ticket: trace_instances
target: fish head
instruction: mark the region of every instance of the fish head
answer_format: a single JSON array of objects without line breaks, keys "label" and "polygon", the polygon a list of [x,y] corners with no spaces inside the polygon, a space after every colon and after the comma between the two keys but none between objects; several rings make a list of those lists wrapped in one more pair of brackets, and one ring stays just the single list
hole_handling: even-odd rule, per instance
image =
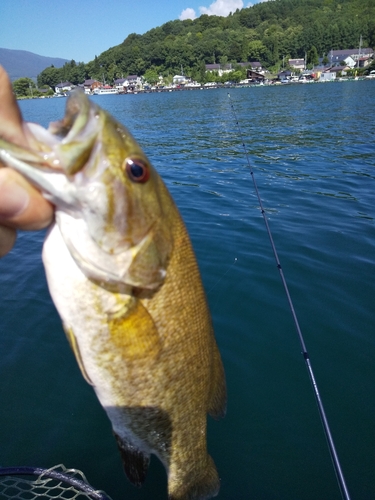
[{"label": "fish head", "polygon": [[169,213],[173,204],[160,177],[128,130],[105,111],[89,100],[83,92],[77,90],[68,99],[65,116],[61,121],[51,123],[48,130],[34,124],[25,124],[29,146],[27,150],[0,140],[0,154],[3,162],[21,172],[28,180],[39,188],[45,197],[56,206],[56,221],[59,226],[64,241],[74,259],[86,276],[101,285],[117,291],[125,291],[130,288],[153,291],[161,285],[166,275],[166,269],[173,246],[173,238],[168,222]]}]

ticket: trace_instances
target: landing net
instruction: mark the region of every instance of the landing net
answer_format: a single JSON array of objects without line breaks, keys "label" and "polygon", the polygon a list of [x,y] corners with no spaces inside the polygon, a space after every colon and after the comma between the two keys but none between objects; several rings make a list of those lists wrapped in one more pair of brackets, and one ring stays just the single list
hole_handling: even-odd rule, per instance
[{"label": "landing net", "polygon": [[0,467],[0,500],[14,499],[21,500],[39,500],[43,499],[64,500],[111,500],[110,497],[100,490],[95,490],[88,482],[85,476],[80,470],[74,469],[66,469],[64,465],[60,464],[49,469],[45,469],[32,467]]}]

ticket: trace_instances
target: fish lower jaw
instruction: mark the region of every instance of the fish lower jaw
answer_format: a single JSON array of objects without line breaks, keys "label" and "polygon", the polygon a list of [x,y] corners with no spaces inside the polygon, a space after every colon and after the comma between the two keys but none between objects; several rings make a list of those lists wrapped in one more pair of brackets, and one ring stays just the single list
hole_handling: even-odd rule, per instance
[{"label": "fish lower jaw", "polygon": [[132,294],[134,288],[146,291],[144,295],[151,294],[158,289],[164,280],[166,275],[166,269],[160,268],[156,278],[151,273],[147,281],[143,280],[134,279],[132,270],[132,266],[136,252],[136,247],[132,247],[117,254],[110,254],[102,250],[91,237],[84,219],[76,218],[62,211],[56,211],[56,221],[61,233],[64,243],[77,265],[85,276],[98,285],[112,292],[128,294]]}]

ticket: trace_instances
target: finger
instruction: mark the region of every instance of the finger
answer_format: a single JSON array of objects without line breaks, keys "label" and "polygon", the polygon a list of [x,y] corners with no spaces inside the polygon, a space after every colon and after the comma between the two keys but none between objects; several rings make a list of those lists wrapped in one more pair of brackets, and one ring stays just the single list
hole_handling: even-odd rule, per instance
[{"label": "finger", "polygon": [[18,229],[34,230],[43,228],[49,225],[53,219],[53,208],[51,204],[45,200],[39,192],[32,186],[18,173],[8,168],[0,168],[0,224]]},{"label": "finger", "polygon": [[0,65],[0,136],[9,141],[21,146],[27,145],[27,141],[22,128],[22,116],[16,100],[10,80],[4,69]]},{"label": "finger", "polygon": [[13,248],[16,238],[16,231],[15,229],[3,226],[0,225],[0,258],[4,256]]}]

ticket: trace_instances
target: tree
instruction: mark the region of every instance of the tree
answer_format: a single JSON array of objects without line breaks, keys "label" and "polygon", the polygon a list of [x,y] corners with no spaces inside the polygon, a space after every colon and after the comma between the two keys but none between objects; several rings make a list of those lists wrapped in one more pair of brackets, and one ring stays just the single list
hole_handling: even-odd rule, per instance
[{"label": "tree", "polygon": [[244,72],[240,70],[236,70],[228,73],[225,78],[225,81],[233,81],[238,83],[240,81],[245,78],[244,73]]},{"label": "tree", "polygon": [[39,89],[44,89],[47,91],[45,92],[39,92],[40,95],[51,96],[55,95],[54,94],[54,91],[48,85],[44,85]]},{"label": "tree", "polygon": [[49,86],[54,87],[59,83],[61,82],[62,78],[61,68],[56,68],[52,66],[45,69],[38,75],[37,80],[38,86],[41,87],[44,85],[48,85]]},{"label": "tree", "polygon": [[83,83],[85,79],[86,79],[88,74],[84,63],[80,63],[77,65],[71,66],[67,76],[68,76],[67,80],[72,83],[76,85],[80,83]]},{"label": "tree", "polygon": [[306,63],[312,67],[318,64],[319,63],[319,59],[317,50],[315,46],[312,46],[310,50],[308,51],[307,55],[307,59]]},{"label": "tree", "polygon": [[121,75],[121,72],[117,66],[113,63],[111,63],[108,68],[107,75],[108,82],[112,82],[118,77]]},{"label": "tree", "polygon": [[249,42],[247,50],[247,60],[256,61],[262,60],[265,57],[267,50],[266,46],[263,44],[261,40],[253,40]]},{"label": "tree", "polygon": [[280,55],[282,55],[283,51],[281,47],[281,42],[284,36],[284,33],[280,26],[273,24],[264,31],[263,42],[267,49],[266,59],[269,64],[276,64],[280,59]]},{"label": "tree", "polygon": [[34,82],[29,78],[24,77],[16,80],[13,83],[13,87],[15,94],[19,97],[33,96],[32,95],[33,89],[36,89],[36,86]]},{"label": "tree", "polygon": [[158,82],[159,78],[159,76],[157,72],[153,69],[148,69],[144,74],[144,79],[149,83],[152,85],[154,85]]}]

